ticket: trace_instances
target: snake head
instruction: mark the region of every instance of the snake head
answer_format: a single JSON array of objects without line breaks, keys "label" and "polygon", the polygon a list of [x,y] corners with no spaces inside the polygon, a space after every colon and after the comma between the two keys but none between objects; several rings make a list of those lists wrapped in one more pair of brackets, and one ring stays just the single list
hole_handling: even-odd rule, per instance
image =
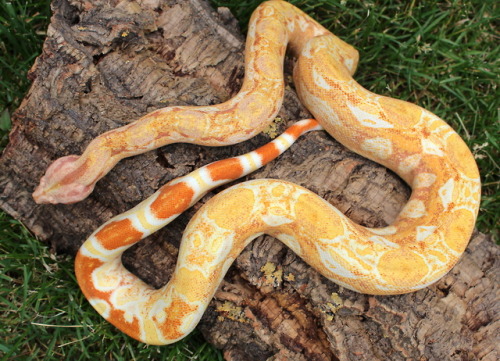
[{"label": "snake head", "polygon": [[42,178],[38,186],[33,193],[33,197],[36,203],[41,204],[47,203],[56,204],[60,203],[67,204],[74,203],[82,200],[88,196],[93,190],[95,183],[85,184],[81,176],[84,166],[79,165],[77,161],[81,157],[74,155],[69,155],[58,159],[51,164]]}]

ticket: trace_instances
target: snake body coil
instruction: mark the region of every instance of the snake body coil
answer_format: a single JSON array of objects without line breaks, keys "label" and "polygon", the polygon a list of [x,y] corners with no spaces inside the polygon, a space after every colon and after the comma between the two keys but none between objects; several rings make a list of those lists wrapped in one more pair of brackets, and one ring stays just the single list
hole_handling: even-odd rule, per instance
[{"label": "snake body coil", "polygon": [[247,38],[245,80],[241,91],[232,99],[220,105],[205,107],[170,107],[156,111],[127,126],[109,132],[95,139],[82,156],[69,156],[56,161],[48,170],[34,196],[38,202],[74,202],[91,193],[94,184],[122,158],[173,142],[190,142],[208,145],[232,144],[250,138],[262,130],[275,116],[281,105],[283,93],[283,59],[286,46],[290,46],[297,57],[294,79],[300,99],[324,129],[348,148],[393,170],[412,187],[413,192],[407,204],[390,226],[378,229],[366,228],[354,223],[328,203],[307,189],[285,181],[264,179],[240,183],[216,195],[197,212],[184,232],[177,265],[170,282],[160,290],[152,289],[123,268],[120,257],[124,250],[172,220],[210,189],[251,172],[279,155],[302,133],[320,128],[314,120],[300,121],[272,143],[246,155],[217,162],[170,182],[152,196],[131,210],[116,217],[99,228],[81,247],[75,265],[78,281],[87,298],[101,315],[132,337],[151,344],[169,344],[183,337],[195,327],[230,265],[251,240],[264,233],[278,238],[324,276],[345,287],[363,293],[388,295],[415,291],[434,283],[451,269],[464,251],[473,229],[479,206],[480,190],[479,174],[473,157],[465,144],[450,126],[433,114],[411,103],[374,94],[360,86],[352,77],[357,64],[357,52],[302,12],[284,1],[270,1],[260,5],[253,14]]}]

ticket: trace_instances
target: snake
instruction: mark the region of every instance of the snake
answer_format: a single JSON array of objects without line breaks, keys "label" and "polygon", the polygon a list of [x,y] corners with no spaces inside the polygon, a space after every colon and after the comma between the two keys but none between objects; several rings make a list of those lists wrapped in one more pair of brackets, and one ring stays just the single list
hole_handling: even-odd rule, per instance
[{"label": "snake", "polygon": [[[279,240],[326,278],[349,290],[372,295],[392,295],[413,292],[435,283],[455,265],[466,248],[474,227],[480,204],[480,177],[474,158],[464,141],[447,123],[431,112],[413,103],[373,93],[363,87],[353,78],[358,62],[358,52],[299,9],[284,1],[274,0],[259,4],[250,19],[245,50],[245,75],[241,90],[225,103],[208,106],[174,106],[157,110],[123,127],[109,131],[91,141],[81,156],[71,155],[56,160],[47,170],[34,194],[38,203],[73,203],[88,196],[96,183],[121,159],[175,142],[187,142],[211,146],[234,144],[250,138],[262,131],[274,118],[281,107],[284,91],[283,61],[287,47],[295,58],[293,78],[300,100],[314,117],[294,124],[275,140],[250,153],[209,164],[170,182],[132,209],[113,218],[97,229],[82,245],[75,260],[75,273],[83,293],[99,314],[131,337],[146,343],[160,345],[176,342],[192,331],[199,321],[233,261],[253,239],[265,233]],[[242,177],[276,158],[304,133],[321,128],[349,149],[392,170],[412,188],[411,196],[394,221],[386,227],[370,228],[355,223],[328,202],[304,187],[280,179],[256,179],[235,184],[212,197],[195,213],[183,233],[176,266],[170,281],[160,289],[152,288],[124,268],[120,256],[127,249],[171,221],[213,188]]]}]

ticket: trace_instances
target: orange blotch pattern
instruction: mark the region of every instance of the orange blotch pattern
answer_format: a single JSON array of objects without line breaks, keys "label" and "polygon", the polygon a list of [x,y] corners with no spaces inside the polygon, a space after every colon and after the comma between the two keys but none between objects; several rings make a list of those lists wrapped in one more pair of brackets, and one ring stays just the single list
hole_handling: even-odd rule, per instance
[{"label": "orange blotch pattern", "polygon": [[123,311],[112,308],[109,317],[106,319],[116,327],[130,336],[140,341],[140,325],[139,321],[135,316],[132,321],[133,322],[128,322],[124,317],[124,313]]},{"label": "orange blotch pattern", "polygon": [[179,298],[174,296],[170,305],[170,306],[165,309],[166,319],[158,325],[163,335],[166,339],[173,340],[178,339],[186,335],[180,329],[185,317],[186,316],[195,312],[199,308],[183,301]]},{"label": "orange blotch pattern", "polygon": [[269,143],[259,148],[255,151],[260,157],[263,165],[268,163],[280,155],[279,151],[273,143]]},{"label": "orange blotch pattern", "polygon": [[235,158],[230,158],[225,160],[219,161],[208,165],[207,168],[213,181],[227,180],[232,179],[236,179],[240,177],[243,173],[243,169],[239,160]]},{"label": "orange blotch pattern", "polygon": [[189,207],[194,195],[194,191],[190,186],[183,182],[172,185],[164,186],[156,200],[151,204],[150,208],[154,216],[160,219],[166,219],[174,215],[179,214]]},{"label": "orange blotch pattern", "polygon": [[95,258],[86,257],[79,252],[77,255],[75,262],[75,272],[77,279],[79,285],[86,298],[90,299],[94,298],[98,298],[109,302],[109,293],[100,291],[95,288],[92,278],[92,274],[94,270],[103,265],[103,262]]},{"label": "orange blotch pattern", "polygon": [[111,250],[121,247],[129,245],[141,240],[143,233],[135,229],[136,228],[132,225],[132,221],[128,219],[124,219],[119,221],[113,221],[108,224],[98,232],[96,233],[95,237],[100,241],[104,248]]}]

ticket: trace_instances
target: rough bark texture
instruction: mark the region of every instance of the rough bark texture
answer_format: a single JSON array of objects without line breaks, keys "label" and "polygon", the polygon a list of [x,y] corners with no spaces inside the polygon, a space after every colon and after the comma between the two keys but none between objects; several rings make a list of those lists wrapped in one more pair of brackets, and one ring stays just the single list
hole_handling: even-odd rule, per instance
[{"label": "rough bark texture", "polygon": [[[114,215],[123,212],[148,196],[162,184],[209,162],[249,151],[269,141],[269,136],[264,134],[244,143],[229,147],[214,148],[177,144],[123,161],[98,184],[93,194],[86,200],[75,205],[40,206],[34,204],[30,194],[50,162],[59,156],[81,153],[92,138],[105,131],[125,124],[152,110],[171,105],[202,105],[219,103],[233,96],[239,89],[243,75],[243,39],[234,20],[227,10],[213,11],[203,0],[165,1],[53,0],[54,13],[43,52],[29,73],[34,84],[15,116],[15,125],[0,164],[0,206],[22,222],[41,240],[49,242],[54,250],[73,254],[93,229]],[[377,297],[356,294],[327,281],[280,243],[269,237],[261,237],[247,247],[227,276],[199,326],[208,340],[223,350],[226,360],[499,360],[499,249],[484,235],[476,232],[463,258],[450,274],[433,286],[410,295]],[[346,150],[325,133],[315,132],[303,138],[280,158],[248,178],[276,177],[296,182],[318,193],[355,221],[371,227],[383,226],[391,222],[409,196],[410,190],[391,172]],[[174,265],[180,236],[188,220],[209,196],[168,227],[140,243],[123,256],[126,266],[150,284],[159,287],[167,282]],[[278,131],[290,123],[307,115],[289,85]]]}]

